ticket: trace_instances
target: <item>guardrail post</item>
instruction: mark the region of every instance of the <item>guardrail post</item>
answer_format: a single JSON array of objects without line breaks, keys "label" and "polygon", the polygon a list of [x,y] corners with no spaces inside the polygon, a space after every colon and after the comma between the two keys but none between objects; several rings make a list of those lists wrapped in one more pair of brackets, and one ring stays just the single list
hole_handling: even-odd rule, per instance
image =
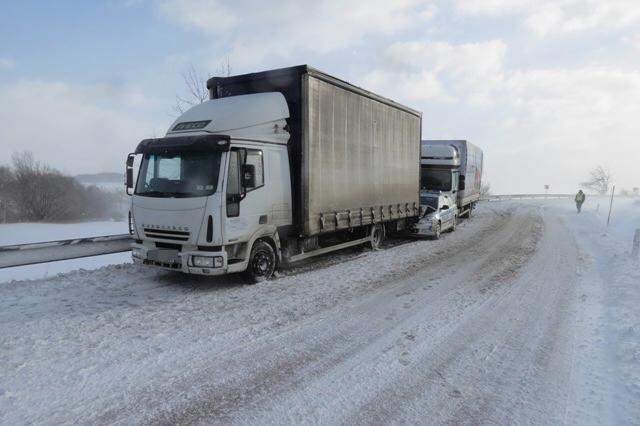
[{"label": "guardrail post", "polygon": [[632,257],[638,260],[640,248],[640,229],[636,229],[633,244],[632,253]]}]

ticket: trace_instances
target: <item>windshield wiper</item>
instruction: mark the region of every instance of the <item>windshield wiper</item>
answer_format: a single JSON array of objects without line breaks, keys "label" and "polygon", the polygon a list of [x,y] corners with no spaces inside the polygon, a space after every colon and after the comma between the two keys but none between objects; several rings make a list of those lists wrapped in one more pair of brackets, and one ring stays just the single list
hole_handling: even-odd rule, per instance
[{"label": "windshield wiper", "polygon": [[166,193],[171,197],[180,198],[184,198],[197,196],[198,195],[190,192],[174,192],[172,193]]},{"label": "windshield wiper", "polygon": [[166,192],[156,191],[148,191],[144,192],[141,192],[136,195],[154,197],[166,197],[170,194]]},{"label": "windshield wiper", "polygon": [[162,198],[185,198],[203,196],[195,193],[189,192],[177,192],[155,191],[148,191],[146,192],[139,193],[136,195],[144,196]]}]

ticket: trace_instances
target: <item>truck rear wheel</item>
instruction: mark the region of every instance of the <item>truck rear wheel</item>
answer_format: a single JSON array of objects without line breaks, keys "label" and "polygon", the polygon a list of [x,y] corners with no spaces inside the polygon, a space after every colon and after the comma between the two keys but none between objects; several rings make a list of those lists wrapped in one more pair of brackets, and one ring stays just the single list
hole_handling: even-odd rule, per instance
[{"label": "truck rear wheel", "polygon": [[380,224],[376,224],[371,227],[370,236],[370,245],[371,249],[375,250],[379,249],[382,244],[384,240],[384,227]]},{"label": "truck rear wheel", "polygon": [[274,274],[276,263],[276,258],[275,253],[271,245],[263,241],[259,241],[254,244],[252,248],[248,266],[246,270],[242,275],[248,282],[254,284],[268,280]]}]

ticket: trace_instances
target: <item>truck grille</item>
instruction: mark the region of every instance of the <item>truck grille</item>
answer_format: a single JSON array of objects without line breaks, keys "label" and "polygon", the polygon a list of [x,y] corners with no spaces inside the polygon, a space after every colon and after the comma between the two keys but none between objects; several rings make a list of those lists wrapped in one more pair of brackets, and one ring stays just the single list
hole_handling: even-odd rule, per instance
[{"label": "truck grille", "polygon": [[145,259],[142,264],[149,265],[170,269],[180,270],[182,268],[182,264],[180,263],[172,263],[155,261],[147,259]]},{"label": "truck grille", "polygon": [[178,231],[166,230],[158,229],[144,228],[145,235],[149,238],[161,239],[175,241],[188,241],[190,233],[185,231]]}]

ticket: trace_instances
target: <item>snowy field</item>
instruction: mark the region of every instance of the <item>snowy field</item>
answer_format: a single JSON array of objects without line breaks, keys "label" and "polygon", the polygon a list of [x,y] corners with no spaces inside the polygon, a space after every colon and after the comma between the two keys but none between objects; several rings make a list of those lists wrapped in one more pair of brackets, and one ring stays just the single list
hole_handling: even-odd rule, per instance
[{"label": "snowy field", "polygon": [[[635,425],[640,417],[640,261],[631,257],[634,232],[640,227],[640,203],[632,199],[617,199],[607,228],[608,201],[590,198],[579,216],[569,200],[525,200],[482,203],[471,220],[463,221],[455,233],[444,234],[440,241],[393,242],[379,251],[353,250],[328,256],[279,272],[277,279],[251,287],[233,275],[215,280],[135,267],[126,253],[110,259],[80,259],[57,269],[53,266],[0,269],[0,424],[510,424]],[[126,222],[79,225],[0,225],[0,245],[126,233]]]}]

